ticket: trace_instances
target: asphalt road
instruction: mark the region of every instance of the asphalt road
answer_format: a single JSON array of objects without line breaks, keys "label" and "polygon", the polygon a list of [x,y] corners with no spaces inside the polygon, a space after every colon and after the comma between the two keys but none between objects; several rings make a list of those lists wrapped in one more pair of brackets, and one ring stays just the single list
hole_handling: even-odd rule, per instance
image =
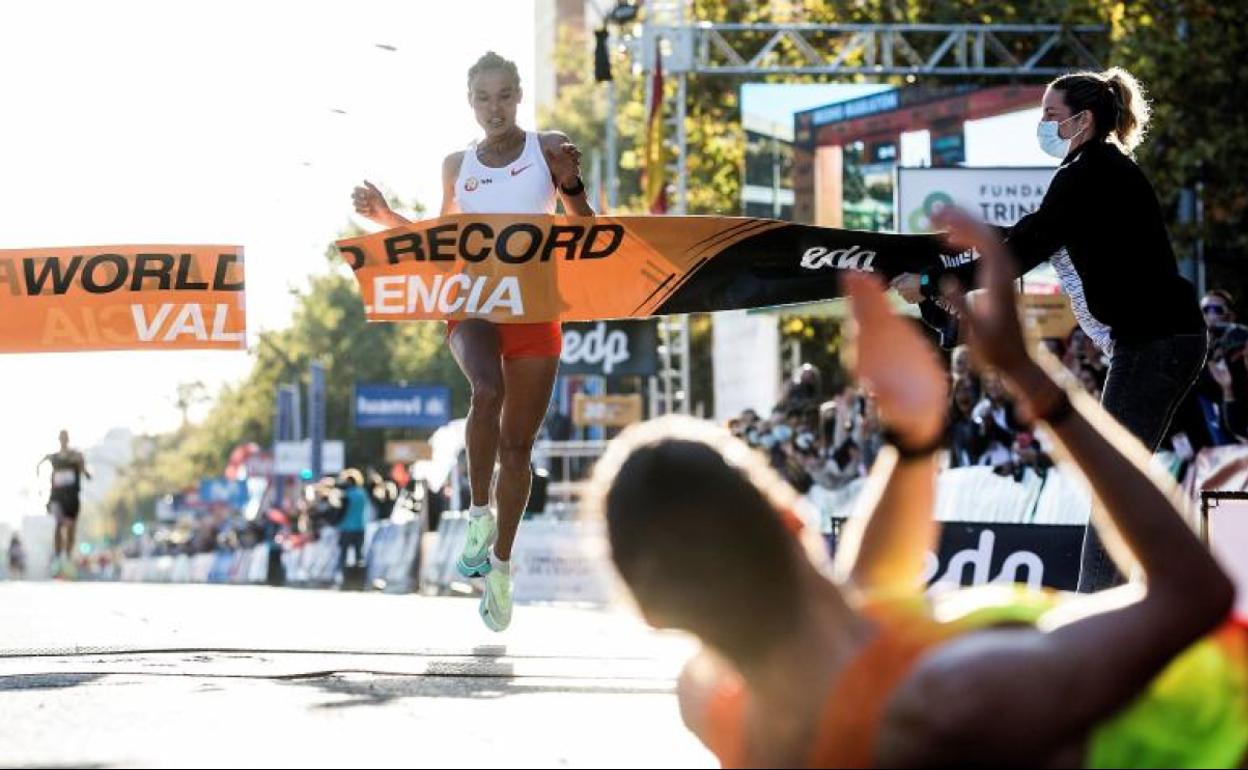
[{"label": "asphalt road", "polygon": [[59,583],[0,583],[0,767],[143,766],[714,767],[714,759],[680,725],[673,690],[674,678],[693,647],[686,637],[652,632],[626,610],[518,605],[511,629],[499,635],[486,630],[476,614],[476,600],[217,585]]}]

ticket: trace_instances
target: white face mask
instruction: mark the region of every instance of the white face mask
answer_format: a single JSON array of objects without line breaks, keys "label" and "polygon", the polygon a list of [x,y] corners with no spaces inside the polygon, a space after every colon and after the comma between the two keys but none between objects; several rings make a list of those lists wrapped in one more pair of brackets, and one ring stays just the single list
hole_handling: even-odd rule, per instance
[{"label": "white face mask", "polygon": [[1083,131],[1082,129],[1071,137],[1065,139],[1060,136],[1059,129],[1062,124],[1071,120],[1081,113],[1077,113],[1062,121],[1043,121],[1038,124],[1037,135],[1040,147],[1045,153],[1058,159],[1064,159],[1069,152],[1073,138]]}]

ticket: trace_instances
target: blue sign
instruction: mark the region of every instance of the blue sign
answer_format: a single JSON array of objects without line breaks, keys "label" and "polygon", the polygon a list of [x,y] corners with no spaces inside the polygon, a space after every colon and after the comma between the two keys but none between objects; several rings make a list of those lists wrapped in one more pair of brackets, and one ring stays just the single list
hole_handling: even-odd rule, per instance
[{"label": "blue sign", "polygon": [[323,470],[323,447],[325,439],[326,413],[326,386],[324,365],[315,360],[310,366],[309,403],[309,427],[311,443],[311,466],[312,478],[321,478]]},{"label": "blue sign", "polygon": [[[296,384],[283,384],[278,386],[277,397],[277,406],[274,417],[274,428],[273,439],[275,443],[281,441],[300,440],[299,413],[298,399],[300,387]],[[273,506],[281,508],[283,501],[285,484],[279,481],[274,486]]]},{"label": "blue sign", "polygon": [[900,91],[893,90],[823,107],[813,112],[813,122],[815,126],[819,126],[852,119],[896,109],[900,106]]},{"label": "blue sign", "polygon": [[201,505],[219,504],[226,504],[239,510],[246,505],[249,496],[246,482],[241,480],[234,481],[219,477],[201,479],[199,493]]},{"label": "blue sign", "polygon": [[436,428],[445,425],[450,420],[450,391],[447,386],[435,385],[402,386],[398,385],[366,385],[356,384],[353,407],[356,428],[384,428],[391,427],[414,428]]}]

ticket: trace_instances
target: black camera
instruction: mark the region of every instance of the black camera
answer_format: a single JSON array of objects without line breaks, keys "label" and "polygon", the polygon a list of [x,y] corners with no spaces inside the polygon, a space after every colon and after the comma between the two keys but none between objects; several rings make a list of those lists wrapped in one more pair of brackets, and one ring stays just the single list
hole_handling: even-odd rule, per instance
[{"label": "black camera", "polygon": [[1210,337],[1209,356],[1210,360],[1217,360],[1225,358],[1236,358],[1237,354],[1242,355],[1242,351],[1248,346],[1248,327],[1238,324],[1218,324],[1210,328]]}]

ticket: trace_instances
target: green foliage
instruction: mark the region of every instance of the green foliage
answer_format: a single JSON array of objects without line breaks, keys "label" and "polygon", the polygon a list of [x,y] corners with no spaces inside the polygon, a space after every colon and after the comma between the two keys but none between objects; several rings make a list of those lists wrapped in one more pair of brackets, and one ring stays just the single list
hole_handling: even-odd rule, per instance
[{"label": "green foliage", "polygon": [[[135,459],[122,472],[98,510],[111,525],[102,529],[124,533],[132,520],[150,518],[156,498],[197,484],[201,477],[221,475],[230,452],[238,444],[253,441],[265,447],[271,446],[277,386],[298,380],[303,387],[303,408],[306,414],[307,371],[314,359],[326,365],[327,438],[344,440],[348,465],[383,467],[385,440],[412,436],[409,432],[397,430],[355,430],[351,410],[353,386],[357,383],[415,382],[448,384],[452,390],[452,412],[462,414],[467,408],[467,386],[444,343],[444,326],[432,323],[384,324],[367,322],[354,279],[331,246],[327,251],[329,270],[311,278],[307,288],[300,292],[290,327],[261,334],[260,343],[251,351],[252,369],[243,381],[223,387],[207,417],[200,424],[186,424],[173,433],[139,437],[135,443]],[[178,391],[189,396],[195,388],[188,386]]]},{"label": "green foliage", "polygon": [[[692,18],[699,21],[750,23],[783,22],[826,23],[1029,23],[1098,24],[1110,27],[1109,39],[1090,47],[1107,66],[1122,66],[1137,76],[1149,92],[1154,112],[1152,129],[1136,155],[1169,215],[1170,231],[1180,258],[1192,255],[1198,237],[1203,240],[1210,271],[1210,284],[1228,287],[1240,297],[1240,317],[1248,317],[1248,176],[1248,135],[1240,118],[1243,83],[1248,81],[1248,3],[1211,0],[1030,0],[1026,2],[991,0],[802,0],[768,3],[735,0],[694,0]],[[688,79],[686,132],[688,139],[688,212],[738,214],[745,142],[740,128],[739,77],[691,75]],[[644,134],[644,78],[631,73],[630,62],[615,51],[622,210],[642,211],[637,181]],[[562,90],[554,109],[542,116],[544,123],[566,129],[587,152],[603,148],[604,86],[588,81]],[[590,46],[584,36],[567,33],[557,63],[563,72],[592,73]],[[1202,183],[1204,226],[1181,223],[1178,207],[1180,189]],[[773,53],[782,60],[800,61],[801,53],[786,40]],[[769,76],[771,82],[810,82],[818,78]],[[847,199],[860,199],[868,193],[860,185],[847,192]],[[755,51],[762,46],[769,35],[755,34]],[[947,78],[919,80],[918,84],[950,83]],[[984,86],[1006,82],[999,78],[983,78]],[[750,38],[734,37],[749,53]],[[667,131],[668,145],[674,145],[673,131]],[[676,84],[668,77],[669,96]],[[900,86],[907,81],[886,79]]]},{"label": "green foliage", "polygon": [[[1248,214],[1248,135],[1242,119],[1244,83],[1248,81],[1248,3],[1198,0],[1160,1],[1113,4],[1114,48],[1111,62],[1129,69],[1146,87],[1153,107],[1153,124],[1136,157],[1154,185],[1164,207],[1176,211],[1181,187],[1201,182],[1205,225],[1179,226],[1177,214],[1171,221],[1170,230],[1180,256],[1190,255],[1198,237],[1204,239],[1210,272],[1209,285],[1229,288],[1239,299],[1240,317],[1248,317],[1248,229],[1243,225]],[[1185,22],[1186,41],[1177,34]]]}]

